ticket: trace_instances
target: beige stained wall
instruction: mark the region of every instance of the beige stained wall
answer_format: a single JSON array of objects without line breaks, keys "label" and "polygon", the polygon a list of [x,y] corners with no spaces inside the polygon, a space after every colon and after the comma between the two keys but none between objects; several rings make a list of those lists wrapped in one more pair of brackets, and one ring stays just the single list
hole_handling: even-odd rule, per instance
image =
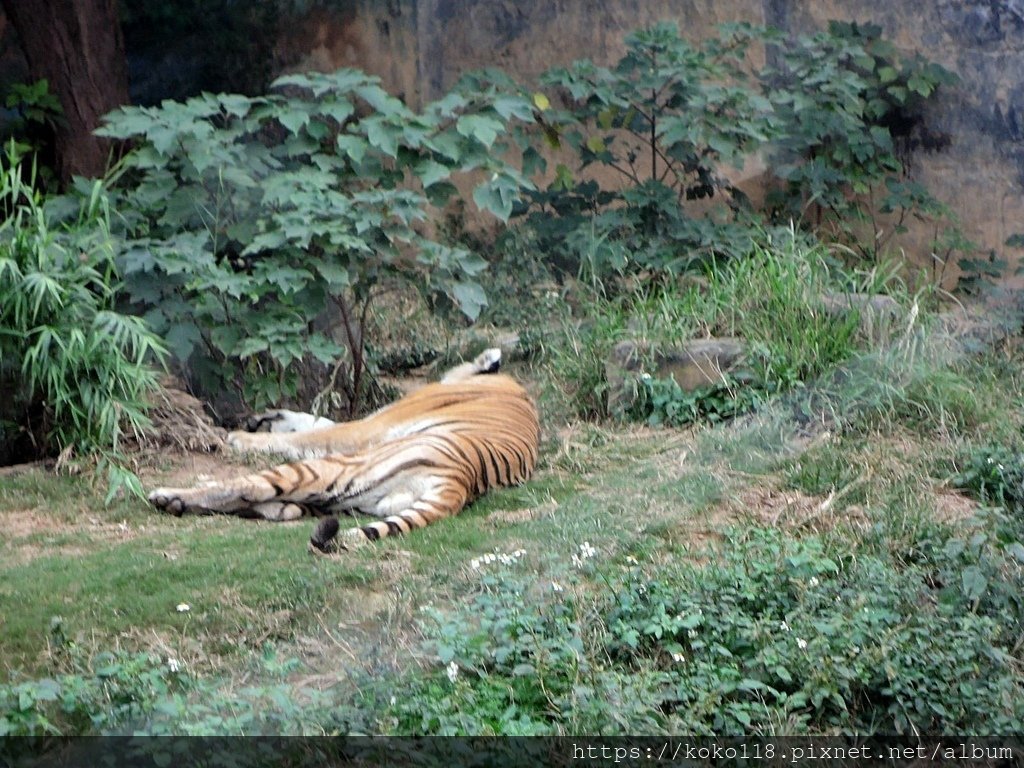
[{"label": "beige stained wall", "polygon": [[[1024,228],[1024,0],[638,0],[338,0],[321,4],[285,29],[276,52],[285,70],[328,69],[355,65],[381,77],[388,88],[415,106],[441,95],[467,70],[497,65],[521,78],[530,78],[550,67],[585,58],[610,64],[623,54],[625,33],[662,20],[674,20],[684,34],[696,40],[710,35],[719,23],[742,21],[777,26],[795,35],[823,28],[831,18],[874,23],[906,53],[919,52],[959,74],[961,86],[947,91],[928,117],[929,125],[950,137],[949,146],[939,152],[917,151],[913,156],[913,174],[956,213],[968,238],[1015,261],[1019,253],[1004,247],[1006,238]],[[920,264],[931,263],[931,227],[918,227],[899,242],[910,257]],[[736,175],[756,182],[756,163]]]}]

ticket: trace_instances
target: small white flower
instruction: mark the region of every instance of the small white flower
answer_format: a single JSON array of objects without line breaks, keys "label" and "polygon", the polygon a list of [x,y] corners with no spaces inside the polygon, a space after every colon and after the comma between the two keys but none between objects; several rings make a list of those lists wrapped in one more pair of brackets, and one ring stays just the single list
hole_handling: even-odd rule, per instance
[{"label": "small white flower", "polygon": [[168,656],[167,663],[170,672],[175,673],[179,672],[181,668],[181,664],[178,660]]},{"label": "small white flower", "polygon": [[580,553],[584,559],[588,559],[596,555],[597,551],[588,541],[584,541],[580,546]]},{"label": "small white flower", "polygon": [[179,603],[176,607],[176,612],[183,613],[191,611],[191,606],[186,603]]},{"label": "small white flower", "polygon": [[638,565],[638,561],[635,557],[631,556],[627,556],[626,558],[626,562],[631,565]]},{"label": "small white flower", "polygon": [[989,464],[993,464],[994,463],[994,459],[991,457],[990,456],[987,460],[988,465]]},{"label": "small white flower", "polygon": [[797,642],[798,648],[802,650],[807,648],[807,643],[804,639],[797,638]]},{"label": "small white flower", "polygon": [[790,631],[790,628],[787,622],[783,621],[780,625],[780,630],[786,632]]},{"label": "small white flower", "polygon": [[809,586],[813,588],[818,586],[819,582],[817,578],[813,576],[812,576],[808,582]]},{"label": "small white flower", "polygon": [[390,698],[390,706],[395,706],[395,705],[397,701],[396,697],[393,694]]},{"label": "small white flower", "polygon": [[451,683],[453,683],[457,680],[459,673],[459,668],[458,664],[454,660],[446,667],[446,673],[448,678]]},{"label": "small white flower", "polygon": [[553,581],[551,583],[552,590],[559,593],[564,591],[564,587],[557,582]]},{"label": "small white flower", "polygon": [[672,653],[671,656],[673,661],[677,663],[681,663],[685,661],[685,656],[680,653]]},{"label": "small white flower", "polygon": [[473,570],[478,570],[480,567],[480,560],[477,558],[473,558],[470,562],[470,568]]}]

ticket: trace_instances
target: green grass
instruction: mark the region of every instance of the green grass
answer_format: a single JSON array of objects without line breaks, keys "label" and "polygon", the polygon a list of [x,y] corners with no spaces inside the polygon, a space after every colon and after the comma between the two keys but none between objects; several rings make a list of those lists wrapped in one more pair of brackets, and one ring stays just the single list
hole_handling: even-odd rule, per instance
[{"label": "green grass", "polygon": [[[26,513],[45,523],[43,530],[5,538],[0,577],[0,601],[17,607],[0,617],[0,653],[8,670],[28,674],[45,671],[50,660],[46,648],[52,619],[61,617],[64,631],[88,648],[149,647],[159,644],[201,645],[207,671],[215,672],[269,641],[291,641],[325,623],[374,621],[379,595],[399,591],[417,599],[457,599],[471,560],[487,552],[525,549],[537,569],[568,560],[580,541],[588,540],[608,552],[629,548],[629,541],[651,535],[646,529],[671,509],[673,515],[709,504],[719,493],[717,481],[700,473],[664,477],[656,462],[636,467],[665,453],[663,442],[653,435],[622,435],[584,429],[585,447],[568,447],[559,457],[548,456],[537,477],[525,486],[493,492],[458,515],[408,537],[389,539],[375,547],[334,558],[314,558],[305,552],[312,521],[273,525],[221,516],[175,518],[158,514],[136,500],[117,500],[109,509],[101,505],[102,488],[83,488],[83,479],[33,470],[6,480],[0,492],[0,523]],[[403,599],[398,620],[410,619],[416,607]],[[573,475],[556,465],[562,461],[576,468]],[[175,610],[181,602],[190,605],[188,613]],[[392,570],[381,563],[399,563]],[[579,464],[585,454],[589,467]]]},{"label": "green grass", "polygon": [[[289,625],[294,626],[323,609],[333,590],[358,589],[369,581],[368,573],[356,563],[342,569],[302,554],[308,535],[307,526],[249,525],[233,519],[228,530],[182,522],[180,531],[163,531],[158,535],[113,545],[103,544],[81,555],[58,554],[38,556],[29,563],[0,568],[0,596],[18,610],[6,611],[2,624],[5,663],[12,666],[33,663],[44,644],[52,617],[61,616],[68,633],[86,633],[97,646],[111,645],[127,631],[141,638],[150,630],[162,635],[196,636],[213,640],[212,655],[230,654],[232,645],[253,647],[276,631],[278,637],[289,630],[265,619],[280,610],[290,611]],[[48,539],[44,545],[59,545],[65,538]],[[189,604],[189,612],[177,612],[176,605]]]}]

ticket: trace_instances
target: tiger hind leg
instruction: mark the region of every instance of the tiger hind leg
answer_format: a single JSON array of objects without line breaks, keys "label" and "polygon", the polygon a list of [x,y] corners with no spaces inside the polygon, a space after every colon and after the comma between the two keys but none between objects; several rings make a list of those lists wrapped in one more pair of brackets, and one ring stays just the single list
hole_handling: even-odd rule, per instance
[{"label": "tiger hind leg", "polygon": [[[400,510],[365,525],[352,527],[343,530],[337,517],[326,517],[319,522],[312,533],[309,545],[310,551],[316,554],[331,554],[354,549],[385,537],[404,534],[460,512],[469,500],[469,495],[459,483],[447,482],[436,486],[425,493],[417,500]],[[382,499],[379,508],[388,509],[389,499]]]},{"label": "tiger hind leg", "polygon": [[324,514],[330,506],[335,492],[331,478],[337,477],[344,461],[338,457],[284,465],[229,481],[209,483],[191,488],[160,488],[149,494],[148,499],[156,508],[178,516],[187,513],[223,513],[275,521],[293,520],[306,515]]}]

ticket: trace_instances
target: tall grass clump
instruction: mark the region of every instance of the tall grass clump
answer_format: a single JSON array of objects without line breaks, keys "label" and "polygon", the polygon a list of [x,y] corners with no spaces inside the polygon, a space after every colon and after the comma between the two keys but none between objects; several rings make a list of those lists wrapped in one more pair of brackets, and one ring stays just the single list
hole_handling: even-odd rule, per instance
[{"label": "tall grass clump", "polygon": [[744,340],[755,372],[762,381],[773,389],[784,390],[807,382],[848,359],[870,341],[861,334],[862,323],[859,311],[835,312],[826,307],[826,297],[840,293],[874,289],[898,289],[894,281],[877,278],[874,273],[863,275],[851,274],[826,247],[790,231],[777,231],[756,240],[747,256],[712,268],[708,274],[709,286],[694,308],[716,335],[738,337]]},{"label": "tall grass clump", "polygon": [[[548,368],[559,401],[579,418],[610,416],[606,374],[616,343],[630,339],[645,356],[640,369],[652,373],[637,380],[637,395],[626,415],[659,424],[677,424],[710,417],[714,420],[756,407],[765,396],[805,388],[847,361],[891,343],[903,310],[894,311],[890,316],[863,316],[855,301],[842,310],[842,297],[852,293],[886,293],[896,298],[895,307],[907,305],[906,288],[893,274],[877,268],[861,273],[848,269],[830,248],[787,228],[760,231],[744,257],[712,262],[701,275],[678,276],[659,272],[640,277],[624,276],[595,285],[575,285],[580,298],[566,306],[562,334],[546,345]],[[710,337],[736,337],[747,350],[742,368],[713,386],[695,392],[683,391],[674,381],[658,378],[653,369],[659,351],[683,349],[688,341]]]},{"label": "tall grass clump", "polygon": [[120,444],[126,432],[135,433],[147,426],[145,395],[157,385],[151,362],[165,354],[161,342],[139,318],[119,313],[116,301],[120,285],[105,196],[98,182],[82,202],[76,220],[55,226],[32,182],[34,171],[11,148],[0,172],[0,367],[0,453],[11,459],[51,456],[61,452],[99,456],[107,466],[115,467]]}]

